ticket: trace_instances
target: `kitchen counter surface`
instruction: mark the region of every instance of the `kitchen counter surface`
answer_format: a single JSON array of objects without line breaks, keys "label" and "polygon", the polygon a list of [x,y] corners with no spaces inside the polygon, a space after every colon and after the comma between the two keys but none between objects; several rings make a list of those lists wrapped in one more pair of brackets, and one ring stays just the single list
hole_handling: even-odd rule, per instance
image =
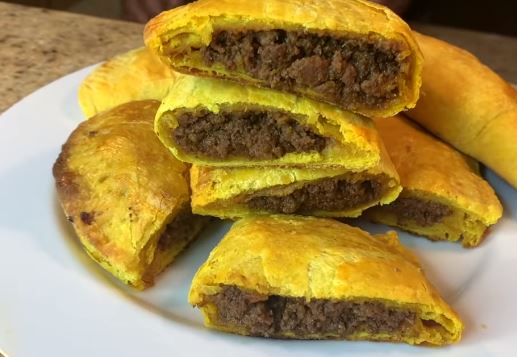
[{"label": "kitchen counter surface", "polygon": [[[107,59],[118,53],[143,45],[142,37],[143,25],[139,24],[24,6],[0,2],[0,83],[0,113],[36,89],[64,75],[84,67]],[[471,51],[508,81],[517,83],[517,67],[515,63],[517,56],[517,38],[506,37],[498,35],[420,24],[413,24],[413,28],[419,31],[448,41]]]},{"label": "kitchen counter surface", "polygon": [[0,2],[0,84],[0,113],[20,99],[42,86],[64,75],[84,67],[107,59],[118,53],[143,45],[142,37],[143,25],[70,13],[17,5]]}]

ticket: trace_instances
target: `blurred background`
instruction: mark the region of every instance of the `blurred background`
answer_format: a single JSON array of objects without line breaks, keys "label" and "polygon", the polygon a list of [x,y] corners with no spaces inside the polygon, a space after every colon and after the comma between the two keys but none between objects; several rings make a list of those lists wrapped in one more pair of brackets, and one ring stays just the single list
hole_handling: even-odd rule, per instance
[{"label": "blurred background", "polygon": [[[415,22],[441,25],[502,34],[513,36],[517,36],[517,0],[493,0],[489,1],[481,0],[379,0],[379,2],[391,7],[409,22]],[[138,22],[145,22],[151,17],[163,10],[180,5],[186,1],[176,0],[46,0],[12,0],[8,2],[87,14],[95,16],[119,19]]]}]

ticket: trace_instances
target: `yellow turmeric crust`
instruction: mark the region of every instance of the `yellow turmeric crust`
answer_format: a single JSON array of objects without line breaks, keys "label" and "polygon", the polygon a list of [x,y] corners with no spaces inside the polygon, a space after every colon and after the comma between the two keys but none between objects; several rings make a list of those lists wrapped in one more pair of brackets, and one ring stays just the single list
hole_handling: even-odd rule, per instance
[{"label": "yellow turmeric crust", "polygon": [[189,209],[188,165],[176,160],[161,144],[153,132],[153,119],[160,102],[154,101],[141,101],[124,104],[102,113],[82,123],[75,129],[63,147],[53,169],[59,199],[67,218],[72,221],[75,230],[88,254],[104,268],[125,283],[140,289],[153,284],[154,279],[195,236],[201,230],[204,220],[191,220],[193,234],[185,240],[172,240],[167,250],[157,249],[158,240],[166,227],[183,209]]},{"label": "yellow turmeric crust", "polygon": [[[314,299],[378,301],[403,309],[408,309],[416,312],[417,322],[413,333],[397,337],[386,334],[372,334],[365,331],[346,337],[353,340],[370,340],[400,342],[419,344],[443,345],[457,342],[461,337],[464,324],[427,280],[416,258],[400,244],[395,232],[373,236],[359,229],[334,220],[310,217],[288,216],[252,216],[237,221],[194,276],[189,295],[189,303],[201,308],[207,327],[245,335],[250,333],[241,327],[219,324],[217,307],[205,298],[218,293],[225,284],[265,295],[277,295],[285,297],[300,297],[310,300]],[[337,338],[326,334],[307,336],[314,339]]]},{"label": "yellow turmeric crust", "polygon": [[408,112],[409,116],[430,131],[459,150],[475,158],[496,172],[516,189],[517,187],[517,132],[517,91],[509,84],[469,52],[437,39],[414,32],[415,36],[425,56],[422,91],[421,96],[415,108]]},{"label": "yellow turmeric crust", "polygon": [[[371,168],[378,164],[380,157],[380,140],[374,125],[368,119],[352,113],[343,111],[333,106],[282,92],[254,87],[245,87],[231,82],[191,76],[185,76],[175,81],[168,96],[164,98],[156,116],[155,130],[161,141],[179,160],[205,166],[232,167],[254,166],[311,165],[311,167],[340,167],[354,170]],[[218,160],[187,153],[177,146],[172,137],[172,132],[178,125],[178,119],[175,110],[197,110],[202,108],[215,113],[219,112],[223,106],[240,110],[254,108],[265,108],[292,113],[305,119],[294,118],[321,136],[331,139],[324,150],[320,152],[315,151],[296,153],[289,153],[277,159],[257,160],[236,157]]]},{"label": "yellow turmeric crust", "polygon": [[291,167],[286,169],[282,167],[265,169],[260,167],[238,168],[221,168],[192,165],[191,172],[191,188],[192,194],[191,201],[193,213],[214,216],[222,218],[236,218],[256,214],[266,214],[270,212],[254,210],[248,206],[246,200],[258,194],[269,196],[281,196],[286,195],[306,185],[322,179],[335,177],[340,178],[384,175],[389,179],[385,182],[386,190],[383,196],[376,200],[341,211],[325,211],[321,210],[309,212],[306,214],[325,217],[357,217],[367,208],[380,204],[387,204],[396,199],[401,190],[398,175],[386,152],[385,148],[381,145],[381,159],[379,164],[368,170],[356,172],[342,169],[312,169]]},{"label": "yellow turmeric crust", "polygon": [[93,70],[80,85],[78,96],[80,106],[85,117],[89,118],[100,112],[107,110],[124,103],[135,101],[152,99],[161,100],[166,96],[169,87],[181,74],[177,73],[161,62],[159,58],[146,48],[139,48],[119,55],[102,64]]},{"label": "yellow turmeric crust", "polygon": [[[418,98],[423,61],[421,53],[408,25],[394,13],[387,8],[370,2],[359,0],[279,0],[259,1],[237,0],[200,0],[193,3],[161,13],[147,24],[144,33],[144,39],[147,47],[159,56],[175,70],[186,73],[220,77],[258,86],[264,86],[264,83],[241,72],[227,70],[221,66],[207,67],[203,62],[197,49],[207,46],[211,42],[214,31],[221,29],[257,30],[280,29],[333,35],[339,37],[347,36],[365,37],[374,34],[388,40],[396,41],[403,48],[401,56],[410,58],[409,78],[401,78],[402,85],[400,94],[385,108],[366,107],[355,110],[367,116],[391,116],[405,109],[414,107]],[[316,91],[298,90],[296,93],[319,100],[323,98]]]},{"label": "yellow turmeric crust", "polygon": [[432,226],[423,226],[413,221],[401,220],[390,210],[390,206],[376,207],[368,211],[368,215],[376,221],[400,227],[406,230],[437,240],[461,241],[465,247],[477,246],[481,241],[487,228],[497,222],[502,215],[502,207],[494,191],[486,181],[478,174],[476,165],[473,165],[471,159],[423,131],[404,117],[398,116],[392,118],[376,119],[375,123],[398,173],[403,190],[399,198],[411,198],[443,204],[452,210],[452,214]]}]

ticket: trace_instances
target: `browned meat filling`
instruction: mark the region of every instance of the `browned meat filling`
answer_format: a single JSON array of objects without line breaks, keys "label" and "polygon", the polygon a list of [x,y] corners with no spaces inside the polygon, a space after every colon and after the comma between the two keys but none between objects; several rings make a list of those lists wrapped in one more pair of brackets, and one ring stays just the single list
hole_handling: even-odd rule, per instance
[{"label": "browned meat filling", "polygon": [[198,110],[194,112],[186,111],[177,113],[179,126],[173,130],[172,135],[175,142],[185,152],[215,159],[225,159],[229,157],[243,157],[251,159],[273,159],[281,157],[287,153],[296,152],[322,151],[326,145],[326,139],[316,134],[309,128],[302,126],[294,119],[293,115],[282,111],[258,110],[222,111],[215,113],[205,110]]},{"label": "browned meat filling", "polygon": [[334,211],[347,209],[371,202],[380,198],[385,193],[387,178],[380,175],[361,180],[341,178],[333,178],[325,179],[305,185],[289,194],[281,196],[256,196],[247,201],[248,205],[251,209],[264,210],[274,213],[282,213],[286,214],[310,212],[316,210]]},{"label": "browned meat filling", "polygon": [[242,71],[254,78],[264,81],[273,88],[291,91],[310,88],[318,98],[349,108],[365,106],[382,107],[399,95],[399,75],[404,75],[408,66],[403,65],[406,60],[400,59],[402,51],[398,43],[372,35],[366,38],[349,37],[335,38],[328,35],[313,34],[302,32],[278,30],[256,31],[234,31],[222,30],[215,33],[209,46],[201,49],[205,64],[211,66],[217,63],[228,69]]},{"label": "browned meat filling", "polygon": [[167,250],[172,246],[174,242],[183,241],[185,242],[190,240],[195,232],[197,232],[197,226],[198,220],[204,220],[208,217],[199,216],[192,213],[189,205],[180,211],[172,221],[168,224],[158,241],[157,249],[163,251]]},{"label": "browned meat filling", "polygon": [[396,214],[399,225],[409,220],[414,221],[419,225],[424,227],[431,226],[442,221],[446,217],[452,214],[454,212],[447,206],[438,202],[425,201],[415,198],[401,197],[387,207],[388,209]]},{"label": "browned meat filling", "polygon": [[373,334],[388,333],[400,336],[413,328],[416,321],[416,314],[412,311],[392,308],[376,301],[334,301],[323,299],[316,299],[308,302],[302,298],[285,297],[274,295],[268,296],[242,290],[234,286],[225,286],[220,293],[209,297],[207,301],[217,306],[219,324],[243,327],[253,336],[280,337],[285,333],[292,333],[299,338],[309,337],[317,334],[330,334],[340,338],[344,338],[358,332],[367,332]]}]

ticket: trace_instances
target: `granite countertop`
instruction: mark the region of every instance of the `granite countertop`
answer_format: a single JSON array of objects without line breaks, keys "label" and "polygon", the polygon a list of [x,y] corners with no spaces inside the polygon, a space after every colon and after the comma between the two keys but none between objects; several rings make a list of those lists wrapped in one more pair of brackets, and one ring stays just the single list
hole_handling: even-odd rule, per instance
[{"label": "granite countertop", "polygon": [[0,2],[0,84],[0,112],[40,87],[64,75],[84,67],[107,59],[117,54],[143,45],[142,33],[144,25],[70,13],[11,4]]},{"label": "granite countertop", "polygon": [[[16,5],[0,2],[0,89],[0,113],[22,98],[38,88],[64,75],[84,67],[107,59],[118,53],[143,45],[142,37],[143,25],[82,15]],[[508,81],[517,83],[517,67],[515,63],[517,56],[517,38],[506,37],[497,35],[414,23],[412,27],[419,31],[448,41],[471,51]]]}]

